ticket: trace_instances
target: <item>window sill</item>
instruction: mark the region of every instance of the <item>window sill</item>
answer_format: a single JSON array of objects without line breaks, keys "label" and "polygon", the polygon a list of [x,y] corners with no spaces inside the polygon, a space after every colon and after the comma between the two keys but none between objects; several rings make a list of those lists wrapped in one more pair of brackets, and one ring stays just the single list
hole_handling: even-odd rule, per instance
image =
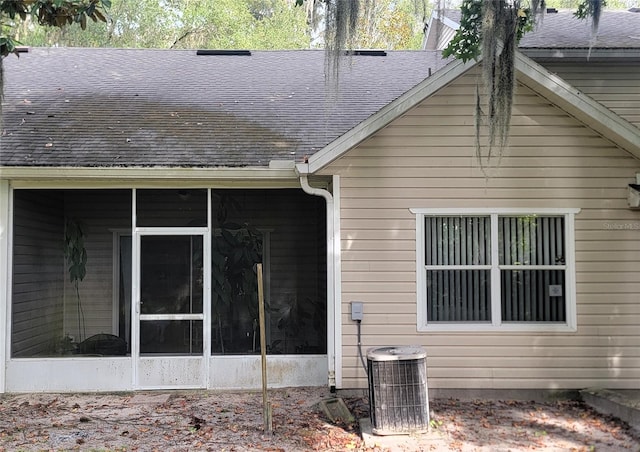
[{"label": "window sill", "polygon": [[499,325],[476,323],[468,323],[464,324],[458,323],[431,323],[417,326],[418,332],[431,333],[476,333],[480,332],[503,333],[528,333],[532,332],[541,333],[574,333],[578,330],[575,326],[566,324],[552,323],[506,323]]}]

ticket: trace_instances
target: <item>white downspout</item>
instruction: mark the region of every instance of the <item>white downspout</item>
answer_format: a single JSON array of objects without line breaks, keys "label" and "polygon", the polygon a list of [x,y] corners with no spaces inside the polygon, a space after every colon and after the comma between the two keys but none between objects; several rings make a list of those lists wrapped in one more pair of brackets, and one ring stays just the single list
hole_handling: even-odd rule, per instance
[{"label": "white downspout", "polygon": [[327,343],[328,365],[328,384],[333,392],[336,387],[336,333],[335,329],[336,319],[336,306],[335,261],[336,254],[335,249],[336,244],[334,234],[335,230],[334,219],[334,199],[332,194],[327,190],[309,186],[307,174],[303,174],[298,165],[297,170],[299,175],[301,187],[305,193],[315,196],[322,196],[326,201],[326,224],[327,246]]}]

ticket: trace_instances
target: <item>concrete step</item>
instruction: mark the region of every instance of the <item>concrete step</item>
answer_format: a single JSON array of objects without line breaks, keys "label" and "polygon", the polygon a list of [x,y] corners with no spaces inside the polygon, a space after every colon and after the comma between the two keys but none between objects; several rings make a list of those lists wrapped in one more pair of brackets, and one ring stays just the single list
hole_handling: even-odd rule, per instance
[{"label": "concrete step", "polygon": [[591,388],[580,391],[580,395],[585,403],[600,413],[613,416],[618,418],[625,422],[640,434],[640,389],[636,390],[616,390],[596,388]]}]

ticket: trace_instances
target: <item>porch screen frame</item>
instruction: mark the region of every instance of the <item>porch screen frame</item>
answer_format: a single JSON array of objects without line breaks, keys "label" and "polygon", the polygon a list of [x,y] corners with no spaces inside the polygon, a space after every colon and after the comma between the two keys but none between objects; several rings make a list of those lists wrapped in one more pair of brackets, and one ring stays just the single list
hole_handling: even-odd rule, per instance
[{"label": "porch screen frame", "polygon": [[[448,332],[508,331],[559,332],[577,332],[575,260],[575,215],[581,210],[576,208],[533,208],[529,209],[513,208],[482,208],[476,209],[454,208],[416,208],[410,210],[416,217],[416,260],[417,330],[427,332],[443,331]],[[499,264],[498,218],[508,216],[531,216],[529,215],[564,217],[565,264],[561,267],[565,273],[565,322],[503,321],[501,311],[501,293],[499,289],[501,282],[501,271],[505,266]],[[491,265],[476,267],[490,269],[490,320],[482,322],[468,321],[429,321],[427,301],[427,267],[425,257],[425,219],[430,217],[489,217],[491,222],[490,238],[491,244]],[[526,265],[522,270],[529,270]]]},{"label": "porch screen frame", "polygon": [[[119,320],[120,301],[119,292],[121,281],[121,273],[120,252],[121,242],[124,237],[129,237],[129,240],[133,241],[132,232],[130,229],[114,229],[110,231],[113,233],[112,242],[112,263],[113,261],[112,270],[112,334],[117,336],[121,333],[120,329]],[[129,298],[133,296],[131,289],[129,292]],[[131,332],[131,327],[129,330],[129,336]],[[131,311],[130,309],[129,315],[131,315]]]}]

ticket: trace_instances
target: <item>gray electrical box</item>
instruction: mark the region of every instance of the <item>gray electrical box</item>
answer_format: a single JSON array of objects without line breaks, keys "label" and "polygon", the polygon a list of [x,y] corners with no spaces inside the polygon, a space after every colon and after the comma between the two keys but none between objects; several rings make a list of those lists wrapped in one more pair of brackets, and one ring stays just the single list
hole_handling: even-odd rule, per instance
[{"label": "gray electrical box", "polygon": [[352,301],[351,304],[351,319],[354,321],[363,320],[363,303],[361,302]]}]

